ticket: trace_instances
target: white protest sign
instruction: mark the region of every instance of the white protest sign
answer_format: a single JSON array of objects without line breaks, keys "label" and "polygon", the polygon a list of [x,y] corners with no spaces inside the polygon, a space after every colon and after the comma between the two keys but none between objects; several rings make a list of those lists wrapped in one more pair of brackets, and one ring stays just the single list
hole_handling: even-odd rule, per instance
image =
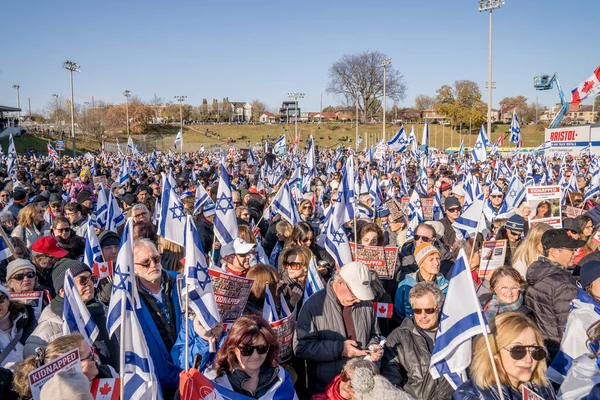
[{"label": "white protest sign", "polygon": [[79,349],[76,348],[68,352],[34,370],[28,374],[28,379],[32,394],[33,400],[39,400],[40,398],[41,389],[46,382],[54,376],[57,372],[74,368],[76,372],[82,372],[82,368],[79,353]]}]

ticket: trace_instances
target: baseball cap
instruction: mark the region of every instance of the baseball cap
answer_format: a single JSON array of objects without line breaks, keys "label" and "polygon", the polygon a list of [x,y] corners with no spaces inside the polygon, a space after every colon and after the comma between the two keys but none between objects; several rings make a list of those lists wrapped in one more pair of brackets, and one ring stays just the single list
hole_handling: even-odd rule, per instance
[{"label": "baseball cap", "polygon": [[238,237],[231,242],[221,248],[221,253],[220,251],[221,256],[226,256],[234,254],[245,254],[255,248],[255,244],[251,243],[247,243],[244,239]]},{"label": "baseball cap", "polygon": [[576,233],[580,233],[581,231],[581,226],[575,218],[565,218],[563,221],[563,229],[568,230],[570,230]]},{"label": "baseball cap", "polygon": [[49,199],[49,204],[62,204],[62,198],[60,194],[56,193],[51,193]]},{"label": "baseball cap", "polygon": [[54,237],[50,236],[47,236],[40,238],[34,242],[31,248],[34,252],[43,254],[51,256],[55,258],[61,258],[65,257],[68,253],[68,251],[58,246],[58,242]]},{"label": "baseball cap", "polygon": [[348,286],[355,297],[362,301],[370,301],[374,299],[374,294],[370,286],[371,280],[371,275],[367,266],[360,262],[350,262],[342,267],[340,270],[340,275],[344,281]]},{"label": "baseball cap", "polygon": [[546,250],[553,248],[559,248],[574,249],[579,248],[585,245],[586,241],[582,240],[577,240],[570,237],[565,229],[551,229],[543,233],[541,242],[543,246]]}]

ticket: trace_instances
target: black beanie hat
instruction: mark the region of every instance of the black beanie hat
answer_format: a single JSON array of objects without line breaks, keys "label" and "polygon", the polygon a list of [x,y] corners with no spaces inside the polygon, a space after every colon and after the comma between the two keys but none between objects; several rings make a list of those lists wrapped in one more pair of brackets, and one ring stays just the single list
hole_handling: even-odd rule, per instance
[{"label": "black beanie hat", "polygon": [[74,277],[84,272],[92,272],[89,266],[84,263],[83,262],[66,258],[62,258],[54,266],[52,273],[53,286],[57,295],[59,291],[64,285],[65,275],[67,270],[70,270],[73,276]]},{"label": "black beanie hat", "polygon": [[120,236],[116,233],[112,231],[108,230],[104,230],[98,237],[100,245],[101,248],[106,246],[115,245],[119,246],[120,244]]}]

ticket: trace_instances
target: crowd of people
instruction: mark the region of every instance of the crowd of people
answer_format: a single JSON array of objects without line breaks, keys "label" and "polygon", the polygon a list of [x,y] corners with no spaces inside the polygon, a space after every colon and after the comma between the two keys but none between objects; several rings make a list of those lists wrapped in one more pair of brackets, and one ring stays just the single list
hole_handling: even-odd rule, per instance
[{"label": "crowd of people", "polygon": [[[455,155],[445,164],[423,154],[386,152],[378,161],[369,153],[340,148],[316,150],[315,171],[306,171],[307,157],[301,149],[275,156],[269,149],[253,152],[256,164],[236,150],[174,154],[88,154],[84,157],[42,158],[15,155],[0,166],[0,222],[5,258],[0,264],[0,395],[2,399],[56,398],[89,399],[92,380],[120,377],[119,335],[109,335],[107,320],[113,282],[111,276],[100,278],[92,265],[84,263],[87,229],[95,229],[104,262],[117,264],[124,225],[110,227],[97,224],[99,189],[112,194],[125,218],[133,220],[133,265],[141,308],[136,310],[163,399],[186,398],[179,392],[181,371],[195,366],[221,390],[256,399],[521,399],[528,390],[545,399],[600,399],[600,240],[596,234],[600,223],[600,197],[594,194],[598,159],[594,156],[494,155],[484,162],[468,164]],[[185,248],[158,234],[157,217],[165,175],[172,172],[185,213],[193,218],[211,269],[254,280],[242,315],[234,321],[223,321],[208,330],[191,310],[186,313],[181,286]],[[460,250],[467,254],[472,280],[489,332],[472,340],[472,358],[461,383],[431,375],[431,364],[443,308]],[[354,219],[345,221],[344,232],[357,249],[393,249],[392,270],[385,276],[374,271],[368,258],[341,264],[323,242],[331,213],[345,187],[348,158],[354,157]],[[499,163],[528,185],[539,186],[576,181],[576,188],[564,184],[565,205],[579,213],[550,223],[530,221],[549,217],[553,203],[541,201],[534,211],[523,198],[518,205],[508,203],[509,177],[498,168]],[[73,276],[76,288],[99,331],[91,344],[79,333],[64,335],[65,274]],[[219,243],[213,229],[221,163],[227,171],[239,236],[228,243]],[[60,371],[44,385],[39,395],[33,394],[27,374],[73,349],[79,349],[82,372]],[[295,317],[291,354],[282,359],[279,352],[283,344],[264,314],[266,298],[274,300],[276,311],[293,310]],[[297,167],[305,180],[291,190],[300,221],[294,224],[271,203],[281,186],[290,181]],[[465,239],[457,225],[473,203],[471,181],[479,185],[484,227]],[[418,192],[420,198],[437,198],[443,209],[415,224],[403,200]],[[484,241],[506,240],[504,261],[490,272],[485,269]],[[201,185],[213,201],[197,207],[197,185]],[[19,293],[40,293],[36,302],[25,302]],[[390,314],[380,315],[373,304],[390,306]],[[122,181],[123,159],[130,166],[128,180]],[[309,294],[311,284],[322,289]]]}]

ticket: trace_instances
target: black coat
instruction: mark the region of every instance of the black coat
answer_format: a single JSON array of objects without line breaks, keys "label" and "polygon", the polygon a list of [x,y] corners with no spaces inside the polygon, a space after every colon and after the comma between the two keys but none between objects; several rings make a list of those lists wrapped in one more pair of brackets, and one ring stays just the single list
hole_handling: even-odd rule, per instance
[{"label": "black coat", "polygon": [[540,329],[551,360],[557,354],[570,310],[570,302],[577,297],[578,287],[570,272],[557,263],[552,261],[545,257],[541,257],[530,265],[526,274],[526,279],[528,286],[526,290],[524,302],[527,307],[532,310],[534,319]]},{"label": "black coat", "polygon": [[387,339],[384,349],[381,368],[381,374],[396,386],[401,388],[416,399],[451,399],[454,391],[444,376],[434,380],[429,371],[430,359],[434,343],[414,322],[413,316],[404,319],[401,326],[394,330]]}]

